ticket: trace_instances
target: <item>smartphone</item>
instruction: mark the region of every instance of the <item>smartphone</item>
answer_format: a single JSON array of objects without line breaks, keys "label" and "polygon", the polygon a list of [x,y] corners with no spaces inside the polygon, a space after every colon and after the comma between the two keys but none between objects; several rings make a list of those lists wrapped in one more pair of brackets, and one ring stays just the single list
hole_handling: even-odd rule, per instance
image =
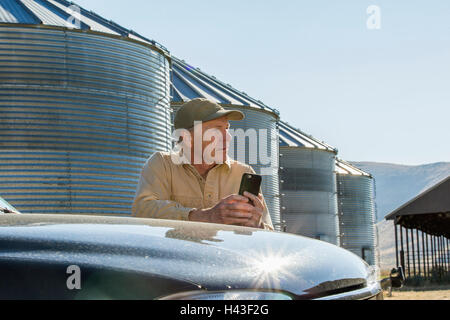
[{"label": "smartphone", "polygon": [[[244,196],[244,192],[246,191],[255,195],[258,196],[260,189],[262,178],[260,175],[255,174],[245,173],[242,177],[239,191],[239,195],[240,195]],[[254,205],[252,201],[250,199],[250,204]]]}]

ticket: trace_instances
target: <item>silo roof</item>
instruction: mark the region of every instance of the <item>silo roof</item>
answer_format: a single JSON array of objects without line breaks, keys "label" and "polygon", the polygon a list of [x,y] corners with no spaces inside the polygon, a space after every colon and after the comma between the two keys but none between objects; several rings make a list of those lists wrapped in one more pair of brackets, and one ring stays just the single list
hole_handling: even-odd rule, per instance
[{"label": "silo roof", "polygon": [[[155,41],[142,36],[131,30],[125,28],[110,20],[104,18],[91,11],[86,10],[82,8],[75,3],[64,0],[0,0],[0,24],[38,25],[59,27],[89,31],[104,33],[119,37],[123,37],[134,40],[157,47],[166,53],[169,51],[166,48]],[[77,12],[79,7],[79,13]]]},{"label": "silo roof", "polygon": [[217,78],[202,71],[197,67],[192,66],[184,61],[172,56],[172,102],[178,103],[182,103],[195,98],[206,98],[222,105],[245,106],[261,109],[274,113],[278,116],[279,112],[275,109],[269,107],[259,100],[257,100],[225,83],[217,79]]},{"label": "silo roof", "polygon": [[286,146],[289,147],[298,147],[305,148],[318,149],[332,152],[337,153],[337,149],[303,132],[299,129],[293,127],[286,122],[280,120],[279,125],[279,131],[280,147]]},{"label": "silo roof", "polygon": [[356,175],[372,177],[371,174],[368,173],[360,169],[341,159],[336,159],[336,169],[338,174],[343,174]]}]

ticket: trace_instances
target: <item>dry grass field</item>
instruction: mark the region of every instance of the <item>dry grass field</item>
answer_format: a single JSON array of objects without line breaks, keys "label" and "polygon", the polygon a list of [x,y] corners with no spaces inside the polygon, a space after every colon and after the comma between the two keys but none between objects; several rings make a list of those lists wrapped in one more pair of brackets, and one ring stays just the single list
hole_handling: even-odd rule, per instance
[{"label": "dry grass field", "polygon": [[[392,293],[392,297],[388,297],[388,291],[383,291],[384,299],[387,300],[450,300],[450,285],[446,284],[431,284],[427,283],[429,284],[425,284],[421,287],[406,286],[399,289],[393,289]],[[381,270],[380,275],[380,280],[388,277],[390,272],[387,270]]]},{"label": "dry grass field", "polygon": [[413,290],[392,291],[392,297],[387,296],[388,292],[386,291],[383,292],[385,300],[450,300],[450,291],[449,287],[444,290],[425,290],[418,288],[416,288]]}]

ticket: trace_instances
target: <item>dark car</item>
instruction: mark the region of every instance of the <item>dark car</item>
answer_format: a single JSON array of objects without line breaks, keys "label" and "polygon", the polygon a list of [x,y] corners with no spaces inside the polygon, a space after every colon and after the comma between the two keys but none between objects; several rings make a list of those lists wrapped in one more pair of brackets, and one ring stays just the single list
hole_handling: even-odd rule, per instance
[{"label": "dark car", "polygon": [[375,271],[356,255],[339,247],[314,239],[278,232],[242,227],[178,221],[134,218],[63,215],[5,214],[0,216],[0,299],[163,299],[218,300],[237,299],[241,300],[316,299],[376,299],[382,297]]}]

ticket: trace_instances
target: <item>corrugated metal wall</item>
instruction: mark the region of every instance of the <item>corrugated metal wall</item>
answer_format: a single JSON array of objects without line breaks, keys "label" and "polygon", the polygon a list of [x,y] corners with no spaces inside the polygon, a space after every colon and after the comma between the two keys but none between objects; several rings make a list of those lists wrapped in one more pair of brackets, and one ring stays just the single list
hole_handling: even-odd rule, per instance
[{"label": "corrugated metal wall", "polygon": [[1,179],[0,192],[6,200],[23,212],[127,215],[131,213],[131,206],[140,172],[145,161],[153,152],[169,150],[171,129],[169,104],[170,94],[169,60],[164,54],[149,47],[133,42],[86,32],[69,31],[62,28],[0,26],[0,175]]},{"label": "corrugated metal wall", "polygon": [[292,233],[323,240],[336,245],[340,245],[337,211],[336,180],[335,171],[335,153],[323,150],[297,147],[280,147],[280,165],[281,193],[282,219],[286,221],[287,228],[286,231]]},{"label": "corrugated metal wall", "polygon": [[337,174],[338,207],[339,211],[339,220],[341,236],[341,246],[346,249],[358,255],[371,265],[376,265],[375,211],[374,192],[374,186],[373,179],[369,176],[363,175],[341,174]]}]

